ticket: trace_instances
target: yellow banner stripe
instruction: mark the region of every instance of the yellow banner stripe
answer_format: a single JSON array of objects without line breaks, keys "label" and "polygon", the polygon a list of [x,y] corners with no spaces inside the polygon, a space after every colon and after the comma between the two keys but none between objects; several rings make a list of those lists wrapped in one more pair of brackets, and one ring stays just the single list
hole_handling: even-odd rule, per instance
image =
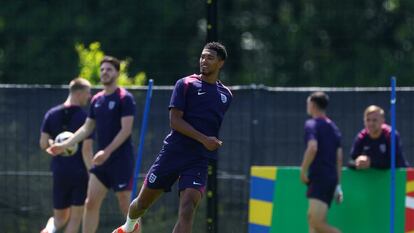
[{"label": "yellow banner stripe", "polygon": [[267,202],[253,199],[249,199],[249,223],[252,223],[267,226],[271,226],[272,214],[273,205],[271,202]]},{"label": "yellow banner stripe", "polygon": [[408,183],[407,181],[406,188],[406,193],[414,192],[414,181],[409,181]]},{"label": "yellow banner stripe", "polygon": [[408,231],[410,232],[405,232],[408,233],[414,233],[414,231]]},{"label": "yellow banner stripe", "polygon": [[252,166],[251,169],[251,176],[267,179],[274,180],[278,179],[277,178],[277,167],[273,166]]}]

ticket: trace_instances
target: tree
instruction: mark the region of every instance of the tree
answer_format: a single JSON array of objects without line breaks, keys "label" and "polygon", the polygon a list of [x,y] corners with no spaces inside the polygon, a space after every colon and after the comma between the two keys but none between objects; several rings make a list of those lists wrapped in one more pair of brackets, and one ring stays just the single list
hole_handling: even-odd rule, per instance
[{"label": "tree", "polygon": [[[90,81],[92,85],[99,85],[100,83],[99,71],[100,67],[100,61],[104,58],[105,54],[101,49],[101,46],[99,42],[93,42],[86,48],[83,43],[78,43],[75,47],[79,57],[79,64],[80,72],[79,76],[84,78]],[[118,80],[118,84],[125,86],[140,86],[144,84],[146,80],[146,76],[144,72],[139,72],[133,77],[128,77],[128,66],[130,62],[130,59],[121,60],[120,69],[120,74]]]}]

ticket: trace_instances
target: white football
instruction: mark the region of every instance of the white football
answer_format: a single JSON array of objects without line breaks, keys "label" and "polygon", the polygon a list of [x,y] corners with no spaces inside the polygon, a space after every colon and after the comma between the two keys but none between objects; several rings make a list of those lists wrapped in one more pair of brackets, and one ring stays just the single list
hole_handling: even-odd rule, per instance
[{"label": "white football", "polygon": [[[73,135],[73,133],[68,131],[65,131],[56,136],[55,141],[57,143],[59,143],[64,141]],[[60,155],[64,156],[69,156],[73,155],[77,152],[78,148],[78,144],[75,144],[69,147],[65,148],[64,152]]]}]

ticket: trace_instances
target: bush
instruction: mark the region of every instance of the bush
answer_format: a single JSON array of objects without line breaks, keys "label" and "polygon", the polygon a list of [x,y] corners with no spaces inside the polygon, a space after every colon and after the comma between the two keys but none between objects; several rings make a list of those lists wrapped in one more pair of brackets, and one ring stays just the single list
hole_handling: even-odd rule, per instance
[{"label": "bush", "polygon": [[[81,43],[76,44],[75,48],[78,54],[79,60],[79,65],[80,71],[79,76],[84,78],[90,81],[92,85],[99,85],[100,83],[99,71],[100,67],[100,62],[106,54],[101,50],[101,46],[99,42],[93,42],[87,47]],[[118,84],[122,86],[143,86],[146,80],[146,76],[145,72],[139,72],[133,77],[129,77],[128,72],[128,67],[131,61],[132,60],[128,58],[121,61],[120,68],[120,72],[118,80]]]}]

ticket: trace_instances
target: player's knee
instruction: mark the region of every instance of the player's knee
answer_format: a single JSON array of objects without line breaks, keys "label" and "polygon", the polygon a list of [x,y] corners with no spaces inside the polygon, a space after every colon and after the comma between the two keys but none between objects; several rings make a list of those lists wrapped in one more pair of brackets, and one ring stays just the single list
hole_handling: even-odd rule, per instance
[{"label": "player's knee", "polygon": [[66,217],[56,218],[54,219],[54,223],[57,228],[60,228],[67,224],[69,218],[65,216]]},{"label": "player's knee", "polygon": [[85,203],[85,209],[89,210],[93,210],[101,208],[100,207],[100,202],[92,198],[86,198]]},{"label": "player's knee", "polygon": [[318,230],[323,223],[321,219],[314,215],[315,214],[308,213],[308,222],[310,226],[316,230]]},{"label": "player's knee", "polygon": [[68,221],[70,216],[70,212],[68,211],[63,211],[58,214],[55,214],[54,218],[54,222],[56,227],[59,228],[63,227]]}]

